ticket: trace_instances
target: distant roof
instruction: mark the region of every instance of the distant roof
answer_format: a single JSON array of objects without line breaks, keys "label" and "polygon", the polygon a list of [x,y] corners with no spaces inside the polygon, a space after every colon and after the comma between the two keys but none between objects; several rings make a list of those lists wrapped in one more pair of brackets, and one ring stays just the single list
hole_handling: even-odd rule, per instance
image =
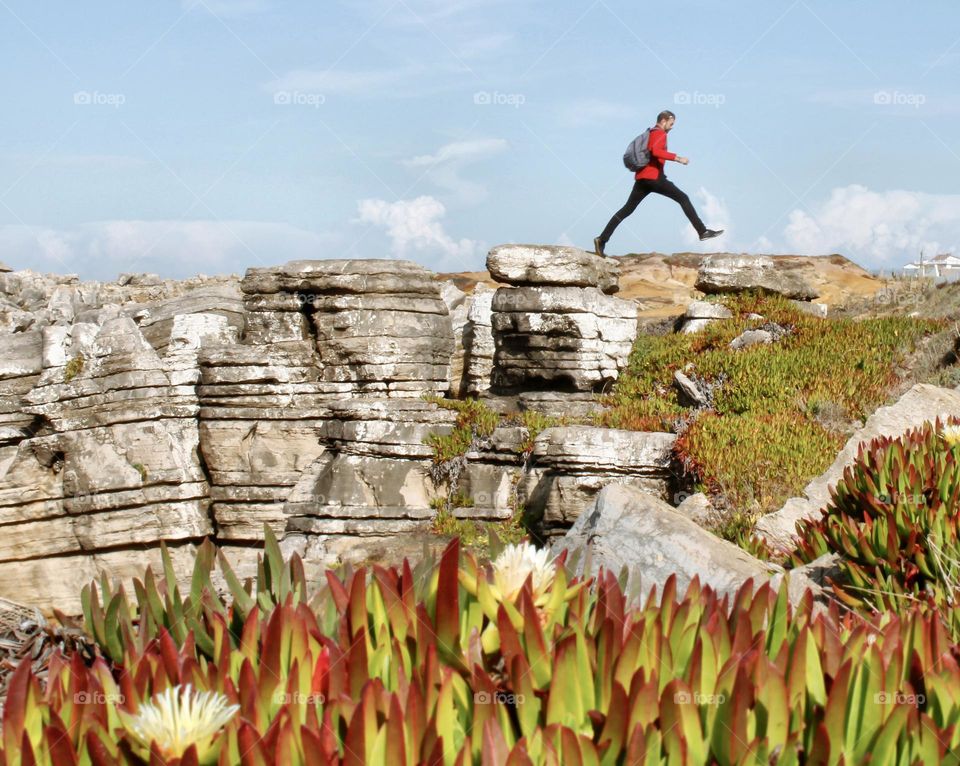
[{"label": "distant roof", "polygon": [[917,269],[921,266],[926,267],[928,266],[933,267],[942,264],[950,264],[948,265],[960,264],[960,258],[950,253],[942,253],[922,261],[915,261],[905,265],[903,268]]}]

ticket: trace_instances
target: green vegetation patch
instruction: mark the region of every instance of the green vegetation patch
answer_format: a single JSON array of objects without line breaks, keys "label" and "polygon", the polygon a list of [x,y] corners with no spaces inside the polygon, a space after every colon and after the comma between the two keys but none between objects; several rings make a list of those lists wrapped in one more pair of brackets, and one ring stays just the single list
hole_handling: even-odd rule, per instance
[{"label": "green vegetation patch", "polygon": [[[915,350],[920,339],[943,331],[947,320],[900,317],[825,319],[805,314],[784,297],[748,292],[737,295],[711,296],[706,300],[725,304],[735,316],[711,323],[695,334],[639,335],[630,356],[628,367],[611,393],[601,399],[606,408],[597,419],[598,425],[636,430],[655,430],[681,433],[677,446],[678,457],[693,473],[695,479],[709,486],[715,504],[741,514],[741,520],[721,533],[736,540],[751,518],[774,510],[830,464],[851,431],[849,423],[865,418],[885,402],[898,381],[896,366]],[[678,369],[714,386],[712,410],[696,413],[680,405],[673,380]],[[759,328],[770,321],[790,330],[776,342],[734,350],[728,344],[745,330]]]}]

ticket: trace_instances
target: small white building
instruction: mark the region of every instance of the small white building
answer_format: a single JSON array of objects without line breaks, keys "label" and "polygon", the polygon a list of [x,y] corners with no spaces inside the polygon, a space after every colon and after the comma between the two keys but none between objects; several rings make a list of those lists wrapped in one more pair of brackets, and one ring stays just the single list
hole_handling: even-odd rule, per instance
[{"label": "small white building", "polygon": [[950,253],[942,253],[925,260],[908,263],[904,267],[904,272],[913,276],[938,277],[960,277],[960,258]]}]

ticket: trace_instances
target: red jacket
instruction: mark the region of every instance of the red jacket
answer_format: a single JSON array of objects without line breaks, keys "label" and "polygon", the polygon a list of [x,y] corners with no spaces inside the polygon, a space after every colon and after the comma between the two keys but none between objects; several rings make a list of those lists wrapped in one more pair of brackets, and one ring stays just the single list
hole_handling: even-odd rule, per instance
[{"label": "red jacket", "polygon": [[655,180],[663,174],[664,161],[676,159],[677,154],[667,151],[667,134],[662,128],[654,127],[649,136],[648,147],[651,156],[650,163],[635,174],[635,180],[646,179]]}]

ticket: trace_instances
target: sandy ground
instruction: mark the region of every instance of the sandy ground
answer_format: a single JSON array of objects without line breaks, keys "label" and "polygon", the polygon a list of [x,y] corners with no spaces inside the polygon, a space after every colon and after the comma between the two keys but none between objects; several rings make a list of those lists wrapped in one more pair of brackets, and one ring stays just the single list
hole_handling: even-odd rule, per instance
[{"label": "sandy ground", "polygon": [[[700,262],[705,254],[695,253],[678,253],[672,254],[648,253],[612,257],[621,264],[620,291],[616,297],[636,300],[638,304],[638,316],[651,318],[681,315],[691,300],[703,297],[703,293],[693,287]],[[872,296],[885,285],[885,280],[875,276],[840,254],[819,256],[769,255],[781,268],[801,270],[805,279],[821,294],[814,302],[837,306],[844,305],[848,300]],[[493,287],[499,286],[486,271],[442,274],[437,277],[449,280],[468,293],[480,282]]]}]

